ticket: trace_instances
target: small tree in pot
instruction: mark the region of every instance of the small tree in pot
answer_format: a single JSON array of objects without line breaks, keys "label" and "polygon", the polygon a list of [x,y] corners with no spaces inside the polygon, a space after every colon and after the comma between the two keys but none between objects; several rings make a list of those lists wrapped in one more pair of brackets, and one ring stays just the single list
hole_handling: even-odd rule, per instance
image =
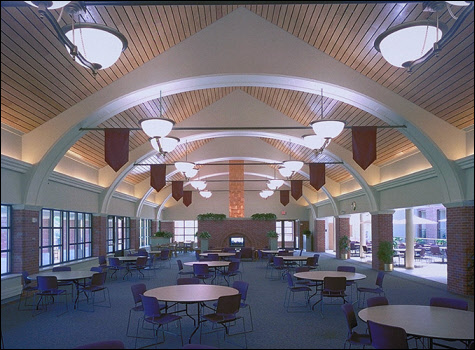
[{"label": "small tree in pot", "polygon": [[387,271],[392,271],[393,269],[393,257],[394,253],[393,246],[393,242],[387,241],[383,241],[379,243],[377,254],[378,259],[384,264],[384,270]]},{"label": "small tree in pot", "polygon": [[339,244],[340,258],[343,259],[347,259],[349,258],[350,246],[350,241],[349,237],[345,235],[339,238]]}]

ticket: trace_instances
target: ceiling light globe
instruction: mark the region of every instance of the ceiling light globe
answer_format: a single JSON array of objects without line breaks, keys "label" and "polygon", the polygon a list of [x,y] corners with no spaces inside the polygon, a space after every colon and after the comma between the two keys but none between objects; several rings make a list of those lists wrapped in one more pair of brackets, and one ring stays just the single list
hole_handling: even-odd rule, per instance
[{"label": "ceiling light globe", "polygon": [[287,178],[290,177],[292,174],[292,170],[289,169],[285,167],[282,167],[278,169],[280,174],[282,174],[280,175]]},{"label": "ceiling light globe", "polygon": [[190,169],[185,172],[185,176],[188,178],[192,178],[197,175],[198,171],[197,169]]},{"label": "ceiling light globe", "polygon": [[150,141],[152,146],[157,152],[162,153],[168,153],[174,150],[180,141],[180,139],[175,137],[154,137],[156,138],[151,138]]},{"label": "ceiling light globe", "polygon": [[[47,2],[46,7],[49,9],[57,9],[65,6],[71,2],[72,1],[44,1],[46,4]],[[40,1],[26,1],[24,2],[35,7],[38,7],[38,3],[40,3]],[[49,2],[50,3],[52,4],[49,6],[47,6]]]},{"label": "ceiling light globe", "polygon": [[195,165],[194,163],[190,162],[181,161],[179,162],[175,162],[175,166],[177,170],[183,173],[185,173],[193,169]]},{"label": "ceiling light globe", "polygon": [[267,187],[271,190],[276,190],[282,186],[284,182],[283,180],[277,179],[272,179],[274,180],[269,180],[267,183]]},{"label": "ceiling light globe", "polygon": [[470,5],[470,1],[446,1],[448,4],[456,6],[466,6]]},{"label": "ceiling light globe", "polygon": [[406,62],[409,63],[422,57],[433,48],[434,44],[441,39],[443,35],[447,30],[447,26],[443,23],[430,20],[419,21],[403,23],[388,29],[377,37],[374,44],[375,49],[381,53],[386,61],[392,65],[397,67],[404,68]]},{"label": "ceiling light globe", "polygon": [[196,189],[200,191],[204,190],[205,189],[207,185],[205,181],[197,180],[193,180],[195,181],[190,181],[191,186]]},{"label": "ceiling light globe", "polygon": [[325,139],[326,138],[334,138],[341,134],[346,124],[342,121],[334,120],[317,120],[309,124],[313,129],[315,134],[320,137]]},{"label": "ceiling light globe", "polygon": [[302,137],[305,145],[307,147],[315,150],[320,149],[324,146],[327,139],[323,137],[313,134],[309,134],[311,135],[305,135]]},{"label": "ceiling light globe", "polygon": [[294,160],[290,160],[288,161],[284,161],[283,163],[284,167],[288,169],[292,172],[296,172],[300,170],[303,166],[305,164],[301,161]]},{"label": "ceiling light globe", "polygon": [[[116,63],[122,53],[128,46],[127,40],[123,34],[112,28],[101,24],[93,23],[86,23],[82,22],[74,24],[74,35],[72,25],[67,25],[62,28],[64,33],[72,43],[78,47],[79,53],[90,62],[101,65],[100,69],[104,69],[109,67]],[[75,60],[80,64],[86,67],[79,60]]]},{"label": "ceiling light globe", "polygon": [[175,123],[173,120],[161,118],[149,118],[140,120],[141,127],[146,134],[150,137],[164,137],[168,135],[171,131]]},{"label": "ceiling light globe", "polygon": [[205,191],[201,191],[199,192],[201,196],[207,199],[211,197],[212,196],[212,192],[211,192],[208,190],[203,190]]}]

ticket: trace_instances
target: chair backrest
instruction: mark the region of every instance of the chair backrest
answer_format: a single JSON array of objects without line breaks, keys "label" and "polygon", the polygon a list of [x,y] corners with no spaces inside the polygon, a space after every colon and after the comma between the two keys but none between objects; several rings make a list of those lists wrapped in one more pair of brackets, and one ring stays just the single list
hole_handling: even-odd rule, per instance
[{"label": "chair backrest", "polygon": [[325,291],[336,292],[344,292],[346,289],[346,277],[324,277],[324,289]]},{"label": "chair backrest", "polygon": [[385,272],[383,271],[378,271],[377,278],[376,277],[376,282],[375,284],[381,288],[382,288],[384,278],[385,274]]},{"label": "chair backrest", "polygon": [[119,340],[109,340],[107,341],[103,341],[91,343],[76,347],[73,349],[125,349],[125,346],[123,342]]},{"label": "chair backrest", "polygon": [[354,273],[356,272],[356,268],[353,266],[348,266],[342,265],[344,266],[339,266],[337,267],[337,271],[346,272],[350,272]]},{"label": "chair backrest", "polygon": [[247,298],[247,295],[249,284],[248,282],[242,281],[234,281],[232,285],[232,288],[234,288],[238,290],[241,295],[241,298],[244,302]]},{"label": "chair backrest", "polygon": [[38,290],[41,291],[53,290],[58,288],[58,284],[56,276],[37,276],[37,282]]},{"label": "chair backrest", "polygon": [[306,266],[310,267],[315,266],[316,262],[316,261],[315,257],[307,257]]},{"label": "chair backrest", "polygon": [[209,273],[209,267],[207,264],[203,264],[199,263],[201,264],[193,264],[193,271],[196,277],[197,276],[204,275],[208,275]]},{"label": "chair backrest", "polygon": [[23,287],[25,287],[32,282],[28,279],[29,273],[26,271],[22,271],[23,283]]},{"label": "chair backrest", "polygon": [[364,245],[362,246],[364,253],[367,253],[368,251],[368,249],[366,245]]},{"label": "chair backrest", "polygon": [[67,266],[56,266],[58,267],[53,267],[52,271],[54,272],[63,271],[71,271],[71,267]]},{"label": "chair backrest", "polygon": [[440,249],[440,247],[436,245],[431,245],[430,248],[431,254],[436,255],[437,255],[441,254]]},{"label": "chair backrest", "polygon": [[96,266],[98,267],[92,267],[91,266],[90,271],[98,272],[99,273],[103,272],[102,267],[100,266]]},{"label": "chair backrest", "polygon": [[121,264],[120,260],[116,257],[110,257],[109,260],[109,265],[115,267],[117,267],[121,265]]},{"label": "chair backrest", "polygon": [[146,249],[142,248],[139,248],[138,253],[139,256],[144,256],[148,257],[148,253]]},{"label": "chair backrest", "polygon": [[407,336],[406,332],[403,328],[386,325],[378,323],[368,320],[367,323],[368,326],[372,344],[371,344],[374,348],[379,349],[408,349]]},{"label": "chair backrest", "polygon": [[142,304],[144,309],[144,313],[145,317],[152,317],[159,316],[161,315],[159,302],[158,301],[155,297],[151,297],[145,296],[143,294],[139,295],[141,296]]},{"label": "chair backrest", "polygon": [[314,254],[315,261],[315,265],[318,264],[319,260],[320,254]]},{"label": "chair backrest", "polygon": [[163,260],[168,260],[169,256],[169,254],[170,250],[168,249],[163,249],[165,250],[161,250],[160,259]]},{"label": "chair backrest", "polygon": [[176,280],[176,284],[179,285],[197,284],[200,284],[200,279],[195,277],[182,277],[184,278],[179,278]]},{"label": "chair backrest", "polygon": [[195,257],[198,262],[201,258],[202,257],[198,254],[201,254],[197,251],[195,251]]},{"label": "chair backrest", "polygon": [[306,272],[310,271],[310,267],[308,266],[299,266],[297,267],[296,267],[295,271],[296,273],[301,272]]},{"label": "chair backrest", "polygon": [[426,252],[424,248],[421,248],[421,251],[419,253],[419,257],[424,257]]},{"label": "chair backrest", "polygon": [[342,305],[341,304],[341,309],[342,309],[345,315],[349,332],[351,333],[353,329],[353,328],[357,327],[357,321],[356,317],[352,303],[346,303]]},{"label": "chair backrest", "polygon": [[430,306],[435,306],[463,310],[467,311],[468,309],[468,302],[464,300],[451,298],[435,297],[434,297],[430,299]]},{"label": "chair backrest", "polygon": [[146,285],[142,283],[138,283],[140,284],[135,284],[131,286],[131,290],[135,304],[141,303],[142,300],[140,295],[146,292]]},{"label": "chair backrest", "polygon": [[216,253],[208,253],[207,257],[208,261],[218,261],[219,259],[219,255]]},{"label": "chair backrest", "polygon": [[182,271],[184,268],[183,263],[181,259],[177,259],[177,263],[179,271]]},{"label": "chair backrest", "polygon": [[242,252],[240,251],[235,253],[235,258],[240,259],[242,258]]},{"label": "chair backrest", "polygon": [[147,267],[146,266],[148,258],[147,256],[139,256],[136,261],[136,267],[141,268]]},{"label": "chair backrest", "polygon": [[229,265],[228,266],[228,273],[233,273],[238,271],[239,269],[240,262],[236,261],[231,261]]},{"label": "chair backrest", "polygon": [[367,306],[370,307],[386,305],[389,305],[389,302],[387,298],[383,296],[376,296],[367,299]]},{"label": "chair backrest", "polygon": [[293,288],[294,286],[294,282],[291,274],[287,272],[284,275],[285,279],[286,277],[287,283],[289,288]]},{"label": "chair backrest", "polygon": [[282,257],[280,256],[274,256],[273,261],[275,267],[284,267],[284,261]]},{"label": "chair backrest", "polygon": [[260,250],[257,251],[258,259],[263,259],[263,255],[262,250],[258,249]]},{"label": "chair backrest", "polygon": [[107,265],[106,255],[105,257],[105,255],[101,255],[98,257],[99,265]]},{"label": "chair backrest", "polygon": [[235,294],[237,295],[223,296],[219,297],[217,305],[216,312],[217,314],[234,315],[239,311],[241,302],[241,294]]},{"label": "chair backrest", "polygon": [[95,273],[91,278],[91,286],[96,286],[96,287],[105,285],[104,284],[106,279],[106,274],[105,272],[101,272],[99,273]]}]

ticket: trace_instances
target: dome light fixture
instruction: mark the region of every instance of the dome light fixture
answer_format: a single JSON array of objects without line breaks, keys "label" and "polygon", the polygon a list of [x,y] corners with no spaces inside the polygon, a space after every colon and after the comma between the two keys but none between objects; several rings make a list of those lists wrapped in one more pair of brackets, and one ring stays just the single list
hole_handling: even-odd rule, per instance
[{"label": "dome light fixture", "polygon": [[302,136],[305,146],[312,149],[317,150],[318,150],[327,146],[329,142],[329,139],[327,139],[318,135],[312,134],[308,134],[310,135],[306,135]]},{"label": "dome light fixture", "polygon": [[197,190],[202,191],[206,188],[207,185],[205,181],[199,180],[192,180],[194,181],[190,181],[191,186]]},{"label": "dome light fixture", "polygon": [[282,186],[284,182],[284,180],[278,179],[272,179],[267,182],[267,187],[271,190],[276,190]]},{"label": "dome light fixture", "polygon": [[208,190],[203,190],[205,191],[201,191],[199,192],[201,196],[207,199],[211,197],[212,196],[212,192]]},{"label": "dome light fixture", "polygon": [[273,195],[274,191],[270,190],[262,190],[259,194],[262,198],[267,199],[269,197]]},{"label": "dome light fixture", "polygon": [[198,174],[198,169],[195,169],[193,168],[185,172],[185,176],[188,178],[192,178]]},{"label": "dome light fixture", "polygon": [[342,121],[336,120],[318,120],[310,123],[310,125],[313,129],[316,135],[317,136],[326,139],[332,139],[340,135],[344,128],[346,124]]},{"label": "dome light fixture", "polygon": [[302,161],[293,160],[283,161],[283,166],[288,169],[293,173],[297,172],[298,171],[302,168],[304,164]]},{"label": "dome light fixture", "polygon": [[150,139],[151,144],[154,149],[161,154],[164,155],[174,150],[180,141],[180,139],[179,138],[167,136],[168,137],[155,137]]},{"label": "dome light fixture", "polygon": [[185,173],[195,168],[195,163],[191,162],[183,161],[179,161],[174,163],[177,170],[183,173]]},{"label": "dome light fixture", "polygon": [[292,173],[293,172],[289,169],[285,167],[282,167],[278,169],[280,174],[284,177],[287,178],[291,177]]},{"label": "dome light fixture", "polygon": [[[45,3],[50,3],[52,4],[49,6],[46,4],[46,7],[49,9],[57,9],[65,6],[71,2],[72,1],[42,1]],[[39,7],[41,1],[23,1],[26,3],[30,5],[35,7]]]},{"label": "dome light fixture", "polygon": [[143,131],[151,138],[156,137],[166,137],[171,131],[175,124],[174,120],[162,118],[162,96],[160,90],[159,105],[159,118],[154,117],[152,118],[148,118],[140,120],[139,122]]}]

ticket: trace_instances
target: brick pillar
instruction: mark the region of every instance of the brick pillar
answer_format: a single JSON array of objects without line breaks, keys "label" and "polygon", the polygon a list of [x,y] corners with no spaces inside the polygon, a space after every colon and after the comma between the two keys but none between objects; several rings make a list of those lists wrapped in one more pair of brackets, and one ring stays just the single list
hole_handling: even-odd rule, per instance
[{"label": "brick pillar", "polygon": [[107,215],[103,214],[93,214],[92,232],[93,252],[93,256],[107,255],[106,248],[107,226]]},{"label": "brick pillar", "polygon": [[372,217],[371,223],[372,239],[372,268],[378,270],[384,270],[384,264],[380,262],[377,256],[378,247],[380,242],[384,241],[388,241],[393,242],[393,214],[395,211],[391,210],[389,211],[383,211],[379,212],[371,213]]},{"label": "brick pillar", "polygon": [[[472,201],[470,206],[461,206],[445,205],[447,208],[447,288],[449,292],[473,296],[474,292],[473,279],[473,269],[470,273],[468,267],[471,257],[473,265],[474,243],[474,207]],[[472,281],[470,286],[470,277]]]},{"label": "brick pillar", "polygon": [[336,243],[336,258],[340,258],[340,252],[338,243],[340,238],[340,237],[345,236],[350,237],[350,219],[351,218],[342,216],[343,217],[335,217]]},{"label": "brick pillar", "polygon": [[174,235],[174,222],[172,221],[161,221],[160,223],[161,231],[165,231],[172,232]]},{"label": "brick pillar", "polygon": [[130,249],[134,249],[138,250],[140,246],[140,218],[131,218],[130,221]]},{"label": "brick pillar", "polygon": [[20,273],[24,270],[28,271],[29,274],[33,274],[39,272],[39,231],[40,207],[27,206],[23,205],[14,205],[12,209],[12,273]]},{"label": "brick pillar", "polygon": [[244,166],[243,161],[232,161],[238,165],[229,165],[229,218],[244,218],[244,182],[240,180],[244,180]]},{"label": "brick pillar", "polygon": [[152,220],[151,225],[151,232],[152,234],[158,231],[159,231],[159,221],[157,220]]},{"label": "brick pillar", "polygon": [[314,251],[317,252],[325,252],[325,220],[315,220],[315,224],[314,225],[315,229],[314,236]]}]

